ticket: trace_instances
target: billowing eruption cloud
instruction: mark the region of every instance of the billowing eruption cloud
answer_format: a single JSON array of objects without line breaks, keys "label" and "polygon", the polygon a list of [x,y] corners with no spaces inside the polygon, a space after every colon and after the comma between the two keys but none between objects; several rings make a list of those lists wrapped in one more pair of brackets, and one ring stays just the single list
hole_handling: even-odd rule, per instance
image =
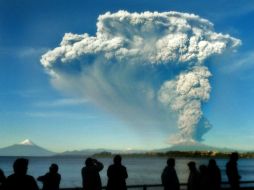
[{"label": "billowing eruption cloud", "polygon": [[54,85],[61,90],[66,90],[74,92],[78,95],[85,98],[125,120],[137,127],[150,125],[167,128],[174,132],[174,138],[170,138],[175,142],[191,142],[201,141],[203,134],[209,130],[211,126],[207,119],[202,115],[202,104],[209,99],[211,88],[209,81],[211,73],[204,62],[211,56],[233,50],[241,44],[240,40],[224,34],[214,32],[213,24],[207,20],[192,14],[173,12],[166,12],[160,13],[156,12],[132,13],[120,11],[113,14],[109,13],[99,16],[97,24],[97,31],[95,36],[91,36],[87,33],[80,35],[69,33],[65,34],[60,46],[42,55],[41,62],[51,75]]}]

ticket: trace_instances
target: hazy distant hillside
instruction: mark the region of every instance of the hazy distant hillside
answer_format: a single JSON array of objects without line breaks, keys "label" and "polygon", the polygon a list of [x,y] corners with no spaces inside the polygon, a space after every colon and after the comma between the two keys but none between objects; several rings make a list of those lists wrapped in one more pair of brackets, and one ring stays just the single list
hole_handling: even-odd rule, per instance
[{"label": "hazy distant hillside", "polygon": [[51,156],[55,154],[55,153],[45,149],[35,144],[31,141],[27,139],[18,144],[14,144],[14,145],[2,148],[0,148],[0,156]]},{"label": "hazy distant hillside", "polygon": [[109,154],[107,153],[118,154],[142,154],[155,152],[153,153],[160,153],[158,152],[164,153],[172,151],[188,152],[197,151],[206,151],[227,152],[231,152],[236,150],[225,148],[221,148],[210,146],[204,144],[198,143],[182,143],[180,144],[174,145],[168,148],[159,149],[149,150],[151,151],[145,150],[122,150],[102,149],[89,149],[81,150],[67,151],[57,154],[57,156],[91,156],[95,154],[104,155]]},{"label": "hazy distant hillside", "polygon": [[172,147],[167,148],[151,150],[150,151],[146,150],[138,150],[128,149],[124,150],[102,149],[104,148],[98,149],[89,149],[79,150],[67,151],[60,153],[55,153],[39,146],[35,144],[31,141],[27,139],[17,144],[3,148],[0,148],[0,156],[91,156],[96,154],[100,155],[115,154],[130,154],[128,155],[137,154],[156,153],[162,153],[178,151],[181,152],[206,151],[210,151],[223,152],[225,153],[235,151],[235,150],[227,148],[221,148],[210,146],[204,144],[198,143],[183,143],[171,146]]},{"label": "hazy distant hillside", "polygon": [[128,154],[139,153],[143,153],[146,151],[140,150],[121,150],[105,149],[84,149],[86,150],[81,150],[67,151],[57,154],[59,156],[89,156],[96,154],[105,152],[106,154],[106,152],[114,154]]},{"label": "hazy distant hillside", "polygon": [[84,150],[79,150],[67,151],[60,153],[57,154],[57,156],[83,156],[83,155],[87,156],[102,152],[107,152],[105,151],[109,152],[111,150],[101,149],[86,149]]},{"label": "hazy distant hillside", "polygon": [[177,151],[183,151],[181,152],[188,151],[212,151],[225,152],[229,152],[236,151],[233,149],[225,148],[221,148],[210,146],[204,144],[198,143],[180,143],[175,145],[174,145],[168,148],[160,149],[155,150],[155,152],[160,152]]}]

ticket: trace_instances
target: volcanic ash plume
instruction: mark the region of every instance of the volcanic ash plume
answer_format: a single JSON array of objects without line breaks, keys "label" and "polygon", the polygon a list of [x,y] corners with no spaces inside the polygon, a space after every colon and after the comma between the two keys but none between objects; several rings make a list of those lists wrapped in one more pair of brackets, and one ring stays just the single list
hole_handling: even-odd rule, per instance
[{"label": "volcanic ash plume", "polygon": [[67,33],[64,36],[60,46],[42,55],[41,62],[52,77],[52,82],[58,89],[71,92],[89,100],[98,106],[114,114],[137,128],[144,127],[151,125],[162,128],[167,126],[168,131],[177,132],[171,140],[175,142],[192,142],[201,141],[203,134],[209,130],[210,126],[209,121],[202,115],[202,103],[209,99],[211,88],[209,81],[211,73],[205,64],[205,60],[214,55],[234,50],[241,42],[237,39],[230,36],[214,32],[213,25],[209,21],[192,14],[173,12],[166,12],[160,13],[156,12],[132,13],[120,11],[112,14],[108,13],[99,16],[97,24],[97,31],[95,36],[90,36],[86,33],[82,35]]}]

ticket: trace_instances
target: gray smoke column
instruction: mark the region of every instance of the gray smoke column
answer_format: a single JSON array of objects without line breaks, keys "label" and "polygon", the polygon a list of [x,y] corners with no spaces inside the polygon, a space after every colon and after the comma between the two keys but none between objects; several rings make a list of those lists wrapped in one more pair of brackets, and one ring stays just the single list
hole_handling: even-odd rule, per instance
[{"label": "gray smoke column", "polygon": [[174,135],[170,142],[192,142],[201,141],[203,134],[209,130],[211,126],[207,119],[202,115],[202,104],[209,100],[211,88],[209,81],[211,73],[204,62],[211,56],[233,50],[240,45],[241,41],[228,35],[214,32],[213,24],[207,20],[192,14],[173,12],[165,12],[161,13],[155,12],[131,13],[124,11],[113,13],[109,12],[99,16],[97,24],[97,31],[95,36],[90,36],[86,33],[81,35],[69,33],[65,34],[60,45],[42,56],[41,62],[51,76],[53,84],[60,90],[68,91],[87,99],[104,109],[114,114],[138,128],[150,125],[160,128],[168,128]]}]

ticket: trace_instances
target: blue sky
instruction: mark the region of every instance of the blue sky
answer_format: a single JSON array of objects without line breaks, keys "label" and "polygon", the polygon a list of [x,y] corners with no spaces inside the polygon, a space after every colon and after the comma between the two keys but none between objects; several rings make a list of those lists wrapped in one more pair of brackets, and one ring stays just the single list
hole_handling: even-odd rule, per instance
[{"label": "blue sky", "polygon": [[119,1],[113,0],[59,1],[3,0],[0,4],[0,132],[0,148],[29,138],[38,144],[54,151],[61,151],[74,149],[97,148],[108,148],[125,149],[129,148],[140,149],[160,148],[170,146],[165,142],[168,136],[167,130],[150,127],[146,128],[135,129],[113,115],[97,107],[88,101],[81,100],[68,92],[64,93],[55,89],[51,83],[50,78],[40,63],[40,58],[45,52],[58,46],[66,32],[71,32],[77,34],[87,33],[95,36],[96,28],[96,21],[98,16],[108,11],[113,12],[120,10],[126,10],[130,12],[155,11],[178,11],[196,14],[211,21],[214,25],[215,31],[229,34],[241,40],[242,44],[236,53],[212,59],[209,67],[213,74],[211,81],[212,90],[210,100],[204,105],[203,110],[213,127],[204,137],[204,143],[214,146],[244,149],[254,149],[254,130],[253,126],[254,122],[254,79],[253,72],[254,66],[253,62],[254,58],[254,3],[247,0],[238,1],[234,0],[203,1],[203,0],[180,1],[160,0],[125,0]]}]

